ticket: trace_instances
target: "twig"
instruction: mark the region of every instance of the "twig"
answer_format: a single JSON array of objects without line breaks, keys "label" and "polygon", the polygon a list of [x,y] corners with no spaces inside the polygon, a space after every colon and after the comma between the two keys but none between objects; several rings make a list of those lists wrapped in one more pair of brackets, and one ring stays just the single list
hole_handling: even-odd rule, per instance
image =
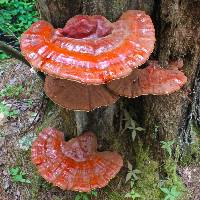
[{"label": "twig", "polygon": [[5,44],[4,42],[0,41],[0,50],[4,51],[6,54],[10,55],[15,58],[21,61],[27,65],[31,67],[31,66],[27,60],[25,59],[21,53],[9,45]]}]

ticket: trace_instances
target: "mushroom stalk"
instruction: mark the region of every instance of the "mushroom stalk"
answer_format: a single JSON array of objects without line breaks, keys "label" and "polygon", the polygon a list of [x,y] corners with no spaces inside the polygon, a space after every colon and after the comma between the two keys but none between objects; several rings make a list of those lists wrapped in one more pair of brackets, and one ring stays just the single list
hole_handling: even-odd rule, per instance
[{"label": "mushroom stalk", "polygon": [[[10,55],[16,59],[21,61],[30,67],[31,67],[30,63],[24,58],[22,54],[11,46],[4,43],[5,42],[0,41],[0,50],[1,50],[7,54]],[[38,75],[43,81],[45,77],[43,73],[39,72],[37,72]]]},{"label": "mushroom stalk", "polygon": [[84,131],[87,129],[88,125],[88,117],[87,112],[83,111],[74,111],[76,124],[77,131],[77,135],[79,135]]}]

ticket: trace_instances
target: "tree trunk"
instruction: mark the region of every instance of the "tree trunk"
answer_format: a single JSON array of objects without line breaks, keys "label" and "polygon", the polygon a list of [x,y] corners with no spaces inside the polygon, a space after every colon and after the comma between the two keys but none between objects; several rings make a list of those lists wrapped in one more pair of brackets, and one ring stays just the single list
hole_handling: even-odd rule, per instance
[{"label": "tree trunk", "polygon": [[[161,2],[157,6],[155,18],[157,33],[157,53],[160,63],[164,64],[171,59],[177,59],[182,58],[184,62],[184,66],[183,70],[188,78],[188,81],[185,87],[180,91],[168,96],[147,96],[143,98],[144,104],[144,112],[145,113],[143,120],[147,130],[146,140],[150,144],[154,144],[154,148],[158,153],[159,148],[158,141],[167,140],[178,139],[183,150],[189,142],[190,144],[192,138],[191,133],[191,122],[199,121],[199,115],[198,111],[199,105],[198,97],[199,93],[199,89],[197,86],[199,83],[199,77],[198,68],[200,49],[200,10],[199,12],[200,2],[196,1],[183,0],[183,1],[176,0],[176,1],[166,0]],[[158,131],[152,138],[155,126],[159,126]],[[162,157],[162,154],[157,154],[154,154]],[[193,109],[191,113],[191,108]]]},{"label": "tree trunk", "polygon": [[[136,112],[145,114],[140,117],[144,123],[147,132],[145,140],[147,144],[154,144],[152,149],[158,150],[158,141],[167,139],[168,140],[178,138],[182,145],[191,141],[190,121],[198,118],[198,124],[200,124],[199,115],[199,100],[196,98],[200,91],[190,93],[189,90],[193,91],[193,86],[198,90],[199,80],[194,78],[197,77],[197,69],[199,60],[198,56],[200,52],[199,46],[200,40],[200,11],[199,13],[200,2],[196,1],[182,0],[167,0],[163,1],[159,0],[108,0],[110,1],[102,0],[52,0],[38,0],[38,8],[42,17],[50,22],[56,27],[62,27],[69,18],[77,14],[89,14],[87,15],[98,14],[103,15],[112,21],[118,19],[123,12],[128,9],[139,9],[144,10],[151,15],[155,25],[157,42],[152,58],[159,59],[161,64],[165,64],[171,59],[177,59],[182,58],[184,62],[184,66],[183,70],[188,78],[188,84],[180,91],[168,96],[149,96],[130,101],[128,107],[142,103],[143,110],[137,110],[139,106],[134,106]],[[89,113],[83,112],[75,112],[74,118],[76,122],[76,126],[78,134],[85,129],[90,129],[97,133],[99,138],[103,141],[108,141],[108,144],[113,144],[112,140],[120,129],[122,116],[121,111],[123,100],[119,100],[117,104],[104,108],[97,109]],[[158,132],[154,132],[155,125],[159,127]],[[66,117],[68,125],[73,123],[69,123],[69,118]],[[193,114],[190,115],[192,107]]]}]

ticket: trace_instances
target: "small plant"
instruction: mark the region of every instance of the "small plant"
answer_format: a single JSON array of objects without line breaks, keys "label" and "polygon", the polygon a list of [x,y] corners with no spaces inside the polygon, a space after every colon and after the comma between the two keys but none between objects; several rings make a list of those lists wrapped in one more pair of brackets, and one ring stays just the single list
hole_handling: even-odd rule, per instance
[{"label": "small plant", "polygon": [[33,100],[32,99],[28,99],[27,102],[27,103],[30,108],[33,104]]},{"label": "small plant", "polygon": [[123,132],[128,129],[131,130],[132,141],[134,141],[136,136],[137,132],[141,132],[146,130],[145,129],[141,127],[137,126],[137,122],[134,120],[132,118],[128,112],[126,111],[128,110],[124,110],[124,119],[126,122],[125,121],[125,126],[122,132]]},{"label": "small plant", "polygon": [[152,133],[154,139],[156,139],[159,131],[159,126],[157,125],[155,125],[153,130]]},{"label": "small plant", "polygon": [[132,200],[134,200],[141,197],[139,193],[136,192],[132,189],[130,192],[125,195],[125,198],[132,198]]},{"label": "small plant", "polygon": [[136,181],[139,179],[138,174],[141,174],[141,171],[137,169],[132,170],[134,169],[133,168],[132,164],[128,161],[128,172],[126,177],[126,181],[127,183],[130,179],[131,181],[131,187],[133,187],[133,185],[135,182]]},{"label": "small plant", "polygon": [[181,194],[181,192],[177,191],[177,187],[175,186],[170,187],[172,188],[165,188],[167,187],[161,188],[160,189],[165,195],[165,196],[164,200],[175,200],[179,198]]},{"label": "small plant", "polygon": [[18,116],[19,114],[20,113],[16,110],[12,109],[8,107],[5,101],[1,101],[3,102],[0,102],[0,113],[2,113],[7,117],[14,118]]},{"label": "small plant", "polygon": [[97,192],[98,191],[94,190],[88,193],[81,192],[76,195],[75,200],[90,200],[90,197],[94,196],[92,197],[97,197]]},{"label": "small plant", "polygon": [[[0,30],[4,33],[7,40],[8,40],[9,44],[12,44],[12,46],[16,47],[20,44],[18,44],[18,39],[21,34],[22,33],[34,22],[38,20],[38,12],[36,11],[35,4],[35,0],[0,0]],[[2,51],[0,51],[0,60],[10,58],[10,56],[6,54]]]},{"label": "small plant", "polygon": [[168,153],[171,158],[172,154],[172,148],[174,143],[174,139],[173,141],[166,141],[168,142],[162,141],[160,142],[162,146],[160,147],[163,149]]},{"label": "small plant", "polygon": [[33,22],[37,21],[38,17],[38,14],[35,8],[35,1],[33,0],[0,0],[0,4],[1,8],[0,13],[0,25],[1,23],[0,29],[1,29],[7,33],[14,36],[15,37],[17,37],[29,27]]},{"label": "small plant", "polygon": [[10,56],[6,54],[2,51],[0,51],[0,60],[2,60],[10,58]]},{"label": "small plant", "polygon": [[30,183],[29,184],[32,182],[30,180],[26,178],[26,173],[22,172],[23,171],[19,168],[21,167],[15,167],[10,169],[9,168],[9,173],[13,182]]},{"label": "small plant", "polygon": [[19,97],[19,96],[24,90],[24,89],[22,85],[6,85],[0,92],[0,97],[6,97],[13,98],[17,97],[15,98]]},{"label": "small plant", "polygon": [[0,131],[0,138],[3,138],[5,134],[4,133]]},{"label": "small plant", "polygon": [[130,181],[131,189],[131,191],[124,196],[127,198],[132,198],[133,200],[137,198],[141,197],[140,194],[135,191],[133,187],[134,187],[135,181],[137,181],[139,179],[138,174],[141,174],[141,171],[137,169],[132,170],[134,169],[133,168],[132,164],[128,161],[128,172],[126,178],[126,182]]}]

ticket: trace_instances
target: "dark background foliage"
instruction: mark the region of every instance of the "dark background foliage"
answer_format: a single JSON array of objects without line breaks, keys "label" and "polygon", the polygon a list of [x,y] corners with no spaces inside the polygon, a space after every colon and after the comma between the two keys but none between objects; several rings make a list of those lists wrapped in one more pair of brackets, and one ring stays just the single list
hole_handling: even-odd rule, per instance
[{"label": "dark background foliage", "polygon": [[[35,4],[35,0],[0,0],[0,39],[8,44],[9,44],[18,49],[19,48],[19,44],[18,40],[21,34],[34,22],[38,20],[38,12],[36,11]],[[0,59],[4,59],[8,57],[9,56],[0,51]]]}]

